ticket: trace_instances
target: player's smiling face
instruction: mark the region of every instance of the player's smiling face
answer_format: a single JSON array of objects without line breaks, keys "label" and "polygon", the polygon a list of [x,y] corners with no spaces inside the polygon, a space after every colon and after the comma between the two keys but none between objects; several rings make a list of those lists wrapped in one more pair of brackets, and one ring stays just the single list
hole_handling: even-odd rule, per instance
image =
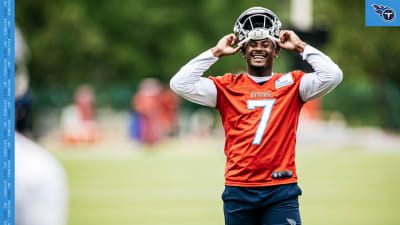
[{"label": "player's smiling face", "polygon": [[273,59],[278,56],[279,52],[279,49],[276,49],[273,43],[270,39],[266,39],[262,40],[251,40],[247,43],[245,51],[242,53],[247,62],[248,66],[256,70],[263,70],[272,67],[273,63]]}]

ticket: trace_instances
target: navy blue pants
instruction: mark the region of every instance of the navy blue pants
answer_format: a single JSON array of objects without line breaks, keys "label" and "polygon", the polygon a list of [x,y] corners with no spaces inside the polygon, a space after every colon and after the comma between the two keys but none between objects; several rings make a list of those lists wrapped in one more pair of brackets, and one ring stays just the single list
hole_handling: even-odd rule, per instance
[{"label": "navy blue pants", "polygon": [[301,195],[301,190],[296,183],[288,184],[265,187],[242,187],[226,186],[222,196],[224,203],[224,208],[225,224],[228,225],[291,225],[301,225],[299,209],[298,196]]}]

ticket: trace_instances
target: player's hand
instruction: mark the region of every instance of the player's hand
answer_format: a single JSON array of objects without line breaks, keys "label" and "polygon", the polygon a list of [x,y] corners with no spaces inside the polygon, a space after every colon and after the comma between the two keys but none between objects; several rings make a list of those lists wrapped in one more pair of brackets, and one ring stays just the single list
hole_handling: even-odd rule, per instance
[{"label": "player's hand", "polygon": [[303,52],[306,45],[306,43],[301,40],[297,35],[296,33],[290,30],[282,30],[279,35],[279,38],[281,42],[277,42],[278,46],[286,50],[295,51],[299,52],[299,53]]},{"label": "player's hand", "polygon": [[235,48],[234,46],[238,41],[237,37],[233,34],[232,33],[225,36],[221,39],[219,41],[215,47],[211,49],[214,56],[219,57],[225,56],[228,55],[232,55],[238,52],[242,46],[243,45],[240,45]]}]

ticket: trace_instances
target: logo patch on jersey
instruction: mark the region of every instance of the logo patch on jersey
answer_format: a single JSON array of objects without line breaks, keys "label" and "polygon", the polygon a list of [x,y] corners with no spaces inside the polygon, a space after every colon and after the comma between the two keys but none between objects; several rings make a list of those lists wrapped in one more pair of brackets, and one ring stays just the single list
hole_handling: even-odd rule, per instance
[{"label": "logo patch on jersey", "polygon": [[290,73],[288,74],[282,76],[282,77],[275,81],[276,90],[277,89],[278,89],[282,87],[290,85],[294,83],[292,76],[292,74]]},{"label": "logo patch on jersey", "polygon": [[287,221],[288,221],[290,225],[296,225],[296,221],[292,219],[288,218],[287,217]]}]

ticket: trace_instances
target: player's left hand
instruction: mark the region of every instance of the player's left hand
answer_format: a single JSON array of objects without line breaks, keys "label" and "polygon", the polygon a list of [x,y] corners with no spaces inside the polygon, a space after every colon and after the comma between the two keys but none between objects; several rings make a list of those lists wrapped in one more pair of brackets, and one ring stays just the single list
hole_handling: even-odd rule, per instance
[{"label": "player's left hand", "polygon": [[294,31],[288,30],[282,30],[279,35],[279,38],[281,42],[277,42],[278,46],[286,50],[295,51],[299,52],[299,53],[303,52],[306,45],[306,43],[301,40]]}]

